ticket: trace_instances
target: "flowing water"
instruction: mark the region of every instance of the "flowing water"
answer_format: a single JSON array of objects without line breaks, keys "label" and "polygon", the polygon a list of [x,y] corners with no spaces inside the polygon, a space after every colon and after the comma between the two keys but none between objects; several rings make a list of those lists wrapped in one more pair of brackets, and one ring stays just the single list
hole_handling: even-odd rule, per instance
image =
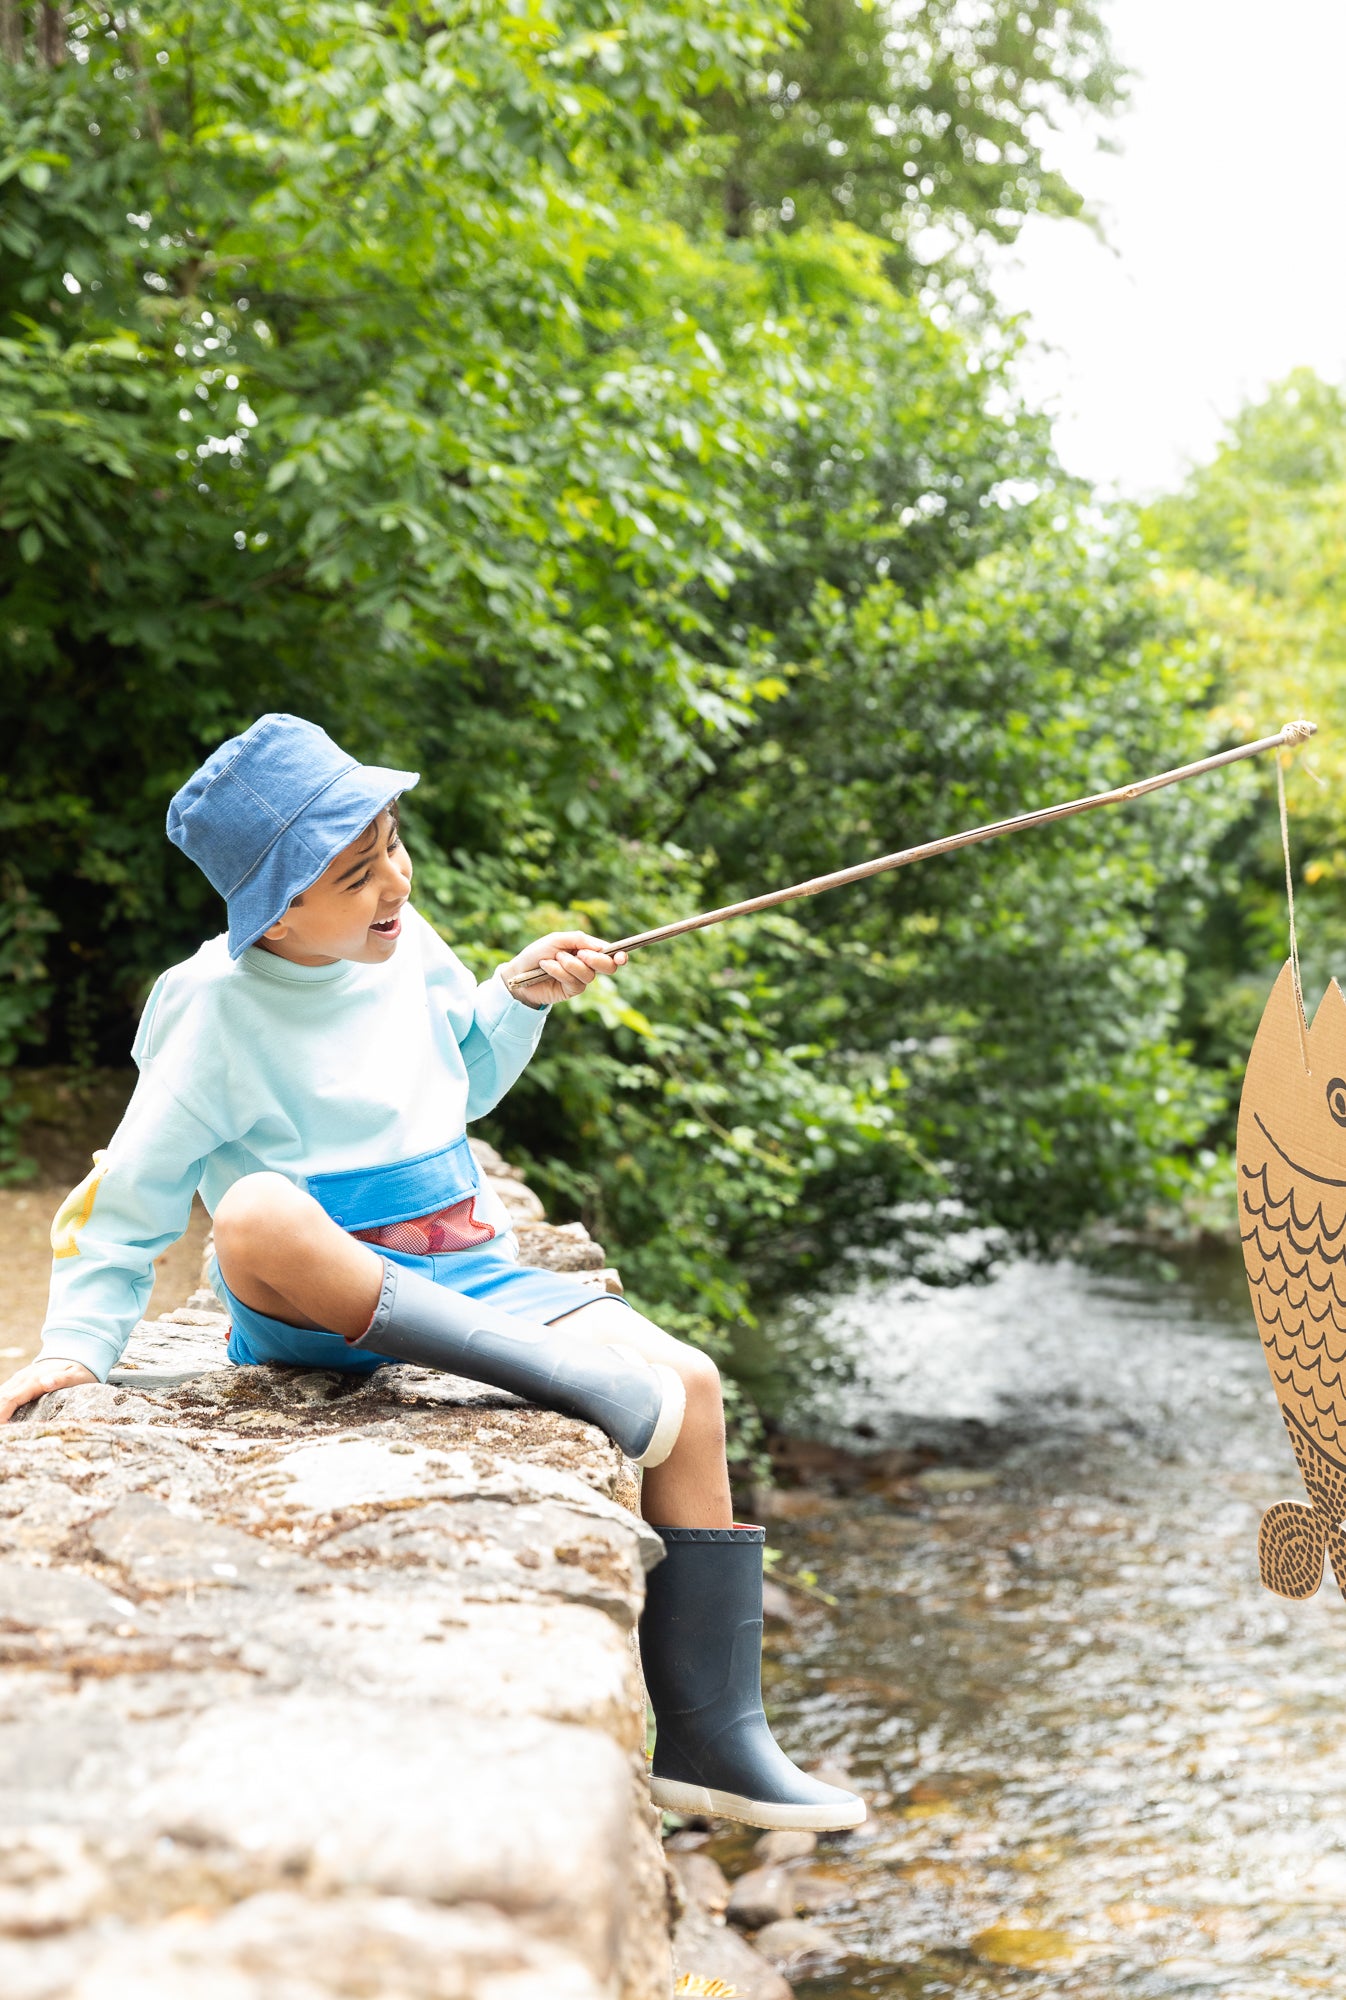
[{"label": "flowing water", "polygon": [[1019,1263],[982,1286],[872,1285],[837,1308],[823,1331],[864,1354],[856,1380],[817,1389],[791,1412],[791,1431],[869,1452],[861,1462],[815,1454],[809,1481],[783,1493],[768,1532],[785,1568],[813,1570],[837,1606],[814,1602],[768,1646],[768,1699],[783,1739],[802,1755],[840,1760],[872,1801],[868,1828],[824,1847],[837,1901],[823,1919],[842,1955],[795,1986],[802,2000],[930,2000],[930,1996],[1153,2000],[1192,1995],[1257,2000],[1346,1991],[1346,1608],[1330,1577],[1312,1602],[1285,1604],[1259,1586],[1255,1545],[1260,1514],[1274,1499],[1304,1497],[1269,1386],[1237,1260],[1218,1254],[1164,1276]]}]

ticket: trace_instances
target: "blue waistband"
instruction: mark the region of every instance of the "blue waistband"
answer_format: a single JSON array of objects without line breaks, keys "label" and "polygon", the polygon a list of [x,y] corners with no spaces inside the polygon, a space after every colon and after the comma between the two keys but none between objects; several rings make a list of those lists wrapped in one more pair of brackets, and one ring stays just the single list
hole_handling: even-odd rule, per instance
[{"label": "blue waistband", "polygon": [[476,1163],[465,1135],[450,1146],[387,1166],[308,1176],[307,1190],[337,1225],[352,1232],[434,1214],[480,1191],[480,1181]]}]

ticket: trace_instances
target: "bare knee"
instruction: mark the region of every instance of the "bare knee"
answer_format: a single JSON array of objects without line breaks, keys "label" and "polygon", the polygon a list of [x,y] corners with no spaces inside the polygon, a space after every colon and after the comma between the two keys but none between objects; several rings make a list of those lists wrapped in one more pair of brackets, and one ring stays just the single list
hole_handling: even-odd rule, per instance
[{"label": "bare knee", "polygon": [[687,1413],[684,1421],[699,1429],[722,1433],[724,1423],[721,1380],[717,1366],[707,1353],[684,1343],[678,1343],[673,1363],[683,1383],[687,1400]]},{"label": "bare knee", "polygon": [[216,1207],[213,1219],[216,1252],[222,1266],[251,1267],[258,1261],[266,1262],[270,1247],[284,1236],[292,1236],[298,1213],[310,1199],[281,1175],[270,1172],[259,1172],[239,1178],[225,1193]]}]

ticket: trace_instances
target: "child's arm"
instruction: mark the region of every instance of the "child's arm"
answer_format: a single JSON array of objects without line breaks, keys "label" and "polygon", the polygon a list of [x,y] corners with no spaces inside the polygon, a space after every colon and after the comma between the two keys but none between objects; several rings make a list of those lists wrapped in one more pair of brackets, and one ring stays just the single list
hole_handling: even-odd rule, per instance
[{"label": "child's arm", "polygon": [[[444,1006],[467,1071],[468,1089],[465,1117],[470,1121],[488,1113],[519,1077],[538,1046],[550,1002],[571,997],[583,990],[599,973],[616,970],[624,955],[615,958],[605,952],[600,941],[578,932],[553,933],[536,941],[479,985],[429,924],[421,920],[421,937],[429,986]],[[527,1002],[512,995],[505,979],[541,965],[551,977],[527,989]]]},{"label": "child's arm", "polygon": [[0,1423],[9,1419],[16,1408],[51,1389],[105,1378],[116,1364],[153,1288],[155,1259],[185,1232],[204,1159],[220,1140],[152,1075],[144,1075],[106,1152],[96,1156],[92,1171],[64,1202],[52,1226],[53,1267],[49,1304],[39,1357],[0,1387]]}]

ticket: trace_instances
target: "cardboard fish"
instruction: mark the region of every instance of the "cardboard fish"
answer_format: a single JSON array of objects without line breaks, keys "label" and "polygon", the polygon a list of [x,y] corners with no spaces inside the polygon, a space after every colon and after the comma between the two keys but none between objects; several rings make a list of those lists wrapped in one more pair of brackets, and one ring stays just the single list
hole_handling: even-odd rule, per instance
[{"label": "cardboard fish", "polygon": [[1237,1146],[1240,1235],[1256,1320],[1278,1403],[1310,1502],[1281,1501],[1264,1515],[1259,1536],[1260,1577],[1267,1588],[1287,1598],[1306,1599],[1320,1587],[1326,1553],[1339,1586],[1346,1596],[1346,1002],[1335,980],[1330,983],[1310,1027],[1305,1021],[1289,962],[1278,977],[1253,1043],[1241,1099]]}]

